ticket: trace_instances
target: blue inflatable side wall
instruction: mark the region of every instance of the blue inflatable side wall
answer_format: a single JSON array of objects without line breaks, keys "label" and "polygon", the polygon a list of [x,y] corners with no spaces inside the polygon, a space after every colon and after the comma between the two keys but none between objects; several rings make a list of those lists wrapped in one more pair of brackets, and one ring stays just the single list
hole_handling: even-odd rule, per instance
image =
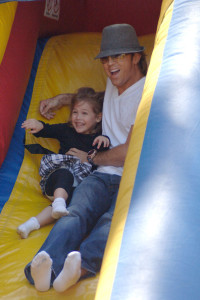
[{"label": "blue inflatable side wall", "polygon": [[38,65],[43,50],[48,39],[39,39],[37,45],[35,55],[28,86],[27,87],[25,95],[18,120],[16,124],[14,132],[9,148],[7,155],[0,169],[0,212],[8,199],[9,199],[11,193],[17,177],[24,155],[24,141],[25,133],[23,129],[21,129],[21,124],[26,118],[30,103],[32,95],[33,87]]}]

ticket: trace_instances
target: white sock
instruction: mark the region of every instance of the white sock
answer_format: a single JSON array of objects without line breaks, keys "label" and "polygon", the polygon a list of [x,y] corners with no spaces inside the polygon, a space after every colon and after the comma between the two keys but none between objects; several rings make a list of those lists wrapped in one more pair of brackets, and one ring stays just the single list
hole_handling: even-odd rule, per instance
[{"label": "white sock", "polygon": [[34,281],[35,287],[38,291],[44,292],[48,290],[50,288],[51,272],[52,260],[47,252],[43,251],[41,251],[35,256],[31,264],[31,275]]},{"label": "white sock", "polygon": [[53,284],[54,289],[58,292],[62,292],[64,291],[76,283],[79,279],[81,275],[81,256],[80,252],[74,251],[69,253],[65,261],[63,269],[54,281]]},{"label": "white sock", "polygon": [[37,219],[38,218],[33,217],[32,216],[29,220],[19,226],[17,229],[18,234],[24,239],[28,237],[29,233],[34,230],[36,230],[40,228],[40,225]]},{"label": "white sock", "polygon": [[69,212],[66,207],[66,202],[64,198],[57,198],[53,201],[52,206],[52,216],[54,219],[58,219],[63,216],[65,216],[69,214]]}]

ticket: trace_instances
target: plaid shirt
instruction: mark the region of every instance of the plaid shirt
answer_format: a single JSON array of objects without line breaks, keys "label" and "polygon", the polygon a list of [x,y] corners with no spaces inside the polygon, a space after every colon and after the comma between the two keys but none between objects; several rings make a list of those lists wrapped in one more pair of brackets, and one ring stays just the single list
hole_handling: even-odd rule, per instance
[{"label": "plaid shirt", "polygon": [[78,183],[78,184],[86,177],[91,173],[92,169],[92,165],[88,163],[81,163],[80,159],[76,157],[71,155],[57,154],[47,154],[49,155],[44,155],[41,160],[39,171],[39,173],[42,178],[40,182],[40,184],[43,194],[45,194],[45,185],[48,178],[54,171],[60,168],[65,168],[69,170],[71,172]]}]

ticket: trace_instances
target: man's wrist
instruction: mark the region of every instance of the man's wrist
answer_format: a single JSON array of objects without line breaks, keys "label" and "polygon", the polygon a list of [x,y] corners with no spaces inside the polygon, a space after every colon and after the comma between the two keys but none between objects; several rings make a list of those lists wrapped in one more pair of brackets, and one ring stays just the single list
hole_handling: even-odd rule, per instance
[{"label": "man's wrist", "polygon": [[93,149],[89,151],[87,155],[87,159],[89,163],[93,166],[96,166],[94,162],[94,159],[97,154],[97,150],[95,149]]},{"label": "man's wrist", "polygon": [[71,101],[74,94],[68,93],[64,94],[61,94],[60,97],[60,105],[61,107],[66,106],[71,104]]}]

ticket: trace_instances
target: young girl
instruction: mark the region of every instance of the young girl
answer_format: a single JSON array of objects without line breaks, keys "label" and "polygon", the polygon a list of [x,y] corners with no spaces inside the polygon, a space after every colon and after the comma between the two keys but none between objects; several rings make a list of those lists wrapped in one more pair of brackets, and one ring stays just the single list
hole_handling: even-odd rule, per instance
[{"label": "young girl", "polygon": [[[51,223],[57,219],[68,214],[66,206],[66,202],[72,191],[72,187],[78,184],[92,171],[93,167],[89,162],[82,162],[78,157],[69,154],[76,153],[77,149],[83,151],[82,154],[93,149],[97,151],[108,150],[110,142],[108,137],[100,135],[101,133],[102,108],[103,104],[103,97],[102,93],[97,93],[91,88],[80,88],[77,93],[73,96],[71,104],[70,122],[50,125],[34,119],[29,119],[23,122],[21,126],[37,137],[51,138],[55,138],[59,140],[60,144],[59,154],[52,154],[44,155],[41,161],[39,172],[42,178],[40,184],[43,194],[53,201],[52,205],[47,207],[35,217],[31,218],[16,229],[22,238],[27,238],[30,232]],[[79,151],[79,158],[81,156]]]}]

